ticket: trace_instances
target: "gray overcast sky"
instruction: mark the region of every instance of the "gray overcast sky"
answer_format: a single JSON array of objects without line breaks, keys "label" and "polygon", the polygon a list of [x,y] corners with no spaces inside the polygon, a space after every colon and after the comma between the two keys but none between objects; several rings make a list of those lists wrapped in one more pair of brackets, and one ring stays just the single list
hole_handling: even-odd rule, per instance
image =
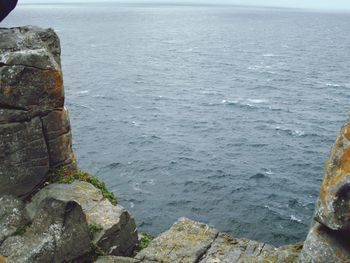
[{"label": "gray overcast sky", "polygon": [[[160,0],[103,0],[110,2],[116,1],[117,2],[181,2],[204,3],[214,3],[212,4],[220,3],[246,5],[271,6],[287,7],[308,8],[318,9],[335,10],[339,10],[350,11],[350,0],[210,0]],[[101,2],[98,0],[49,0],[19,0],[19,3],[41,3],[74,2]]]}]

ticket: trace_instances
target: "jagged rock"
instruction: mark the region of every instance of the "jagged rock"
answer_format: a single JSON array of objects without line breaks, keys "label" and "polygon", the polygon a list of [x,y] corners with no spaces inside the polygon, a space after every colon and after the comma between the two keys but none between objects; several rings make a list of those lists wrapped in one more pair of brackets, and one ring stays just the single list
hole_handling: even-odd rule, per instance
[{"label": "jagged rock", "polygon": [[16,263],[54,263],[69,262],[89,252],[91,248],[90,241],[89,231],[85,216],[79,204],[73,201],[61,201],[50,198],[46,198],[41,203],[30,228],[21,236],[13,236],[6,239],[0,247],[0,255],[7,257],[7,262]]},{"label": "jagged rock", "polygon": [[349,238],[350,234],[349,232],[342,232],[331,230],[326,227],[316,223],[310,231],[304,244],[304,248],[300,257],[300,263],[346,263],[350,262],[350,242]]},{"label": "jagged rock", "polygon": [[140,261],[133,258],[122,257],[114,256],[101,256],[94,262],[97,263],[139,263]]},{"label": "jagged rock", "polygon": [[146,263],[151,262],[179,262],[224,263],[297,263],[301,250],[301,245],[288,246],[277,248],[267,244],[242,238],[235,238],[223,233],[219,233],[216,229],[212,228],[205,224],[195,222],[185,218],[181,218],[167,231],[152,241],[149,246],[137,254],[136,258]]},{"label": "jagged rock", "polygon": [[31,203],[28,204],[26,208],[30,217],[33,217],[37,209],[39,203],[47,197],[52,197],[63,201],[74,200],[80,204],[85,214],[89,225],[94,225],[101,228],[94,233],[93,242],[105,252],[108,254],[115,255],[130,256],[132,253],[138,241],[138,236],[134,219],[130,215],[122,206],[118,205],[114,206],[108,200],[104,198],[100,190],[99,190],[89,183],[80,181],[76,181],[71,184],[52,184],[39,191],[32,199]]},{"label": "jagged rock", "polygon": [[315,216],[315,220],[333,230],[350,230],[350,150],[350,118],[343,127],[332,149],[330,158],[326,166],[326,174],[321,187],[319,200],[316,205]]},{"label": "jagged rock", "polygon": [[25,214],[24,203],[20,200],[12,196],[4,196],[0,198],[0,245],[8,237],[12,235],[16,232],[19,227],[23,226],[28,223],[28,219]]},{"label": "jagged rock", "polygon": [[60,44],[57,36],[52,29],[43,29],[36,27],[22,27],[18,28],[0,28],[0,152],[1,166],[0,179],[2,183],[0,187],[0,195],[13,194],[19,197],[26,197],[44,181],[49,170],[62,165],[75,168],[75,158],[72,148],[72,139],[68,116],[64,106],[64,96],[63,81],[60,63]]},{"label": "jagged rock", "polygon": [[135,257],[143,262],[196,262],[204,255],[215,239],[218,234],[217,230],[205,224],[192,221],[186,218],[180,218],[171,228],[152,241],[147,248],[143,249],[139,254]]}]

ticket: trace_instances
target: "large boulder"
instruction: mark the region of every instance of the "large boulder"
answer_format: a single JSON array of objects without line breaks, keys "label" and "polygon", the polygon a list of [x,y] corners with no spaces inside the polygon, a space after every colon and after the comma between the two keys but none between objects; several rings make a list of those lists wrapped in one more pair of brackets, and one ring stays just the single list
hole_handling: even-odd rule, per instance
[{"label": "large boulder", "polygon": [[19,228],[24,227],[29,221],[26,215],[24,203],[20,200],[12,196],[4,196],[0,198],[0,246],[4,240],[8,237],[13,235],[17,232]]},{"label": "large boulder", "polygon": [[311,229],[308,234],[307,238],[305,242],[303,250],[300,257],[300,262],[303,263],[345,263],[350,262],[350,247],[349,232],[342,233],[342,232],[332,230],[320,224],[316,223]]},{"label": "large boulder", "polygon": [[321,188],[319,198],[316,205],[314,220],[305,242],[300,258],[300,263],[307,263],[350,262],[350,242],[349,238],[350,234],[350,146],[350,120],[347,121],[342,128],[332,149],[330,158],[326,165],[326,173]]},{"label": "large boulder", "polygon": [[149,246],[137,254],[136,258],[142,261],[147,262],[197,262],[206,252],[216,238],[219,232],[215,229],[205,224],[193,221],[186,218],[180,218],[170,229],[159,236],[152,241]]},{"label": "large boulder", "polygon": [[332,149],[330,158],[326,166],[326,172],[320,192],[320,196],[316,206],[315,216],[315,220],[333,230],[350,230],[350,150],[350,118],[342,128],[335,144]]},{"label": "large boulder", "polygon": [[145,263],[152,262],[174,263],[176,262],[216,263],[220,262],[225,263],[287,263],[297,263],[301,249],[300,245],[277,248],[267,244],[241,238],[235,238],[224,233],[220,233],[215,229],[205,224],[193,221],[185,218],[181,218],[168,230],[152,241],[149,246],[137,254],[135,258]]},{"label": "large boulder", "polygon": [[68,115],[64,107],[64,95],[63,80],[60,63],[60,44],[57,36],[52,29],[43,29],[36,27],[21,27],[19,28],[0,28],[0,157],[1,161],[0,168],[0,195],[14,194],[19,197],[25,197],[32,193],[45,179],[50,169],[60,166],[75,168],[75,158],[72,148],[72,138]]},{"label": "large boulder", "polygon": [[70,262],[90,252],[91,248],[90,241],[90,235],[85,216],[79,204],[73,201],[61,201],[50,198],[46,198],[41,203],[33,220],[31,227],[22,235],[12,236],[7,238],[0,247],[0,255],[7,259],[8,263],[45,263],[49,262],[53,263]]},{"label": "large boulder", "polygon": [[60,200],[66,201],[73,200],[80,204],[86,216],[88,224],[93,231],[93,243],[106,253],[112,255],[130,256],[137,244],[138,240],[138,236],[134,219],[121,205],[112,205],[109,200],[105,199],[102,194],[101,191],[89,183],[80,181],[75,181],[70,184],[59,184],[57,183],[49,185],[37,193],[26,207],[28,214],[32,219],[35,214],[41,201],[48,197],[51,197]]},{"label": "large boulder", "polygon": [[220,233],[204,256],[200,261],[202,263],[214,263],[218,262],[227,263],[235,262],[240,263],[250,262],[259,263],[297,263],[301,250],[301,245],[288,246],[279,248],[263,243],[243,238],[234,238],[224,233]]}]

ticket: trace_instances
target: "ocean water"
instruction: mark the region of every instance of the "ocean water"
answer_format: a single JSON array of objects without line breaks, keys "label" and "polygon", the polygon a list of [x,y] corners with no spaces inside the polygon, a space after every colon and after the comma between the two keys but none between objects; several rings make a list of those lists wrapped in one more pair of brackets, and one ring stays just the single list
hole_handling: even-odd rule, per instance
[{"label": "ocean water", "polygon": [[324,165],[337,134],[349,111],[350,87],[349,75],[350,61],[350,14],[326,13],[287,9],[249,8],[229,6],[134,4],[89,4],[83,5],[69,4],[65,5],[22,5],[0,26],[16,26],[30,24],[54,28],[60,37],[62,48],[62,61],[66,93],[66,104],[70,111],[75,148],[80,167],[93,173],[105,181],[121,203],[134,215],[141,230],[156,234],[168,229],[177,218],[184,216],[211,224],[222,231],[278,245],[300,241],[306,236],[324,172]]}]

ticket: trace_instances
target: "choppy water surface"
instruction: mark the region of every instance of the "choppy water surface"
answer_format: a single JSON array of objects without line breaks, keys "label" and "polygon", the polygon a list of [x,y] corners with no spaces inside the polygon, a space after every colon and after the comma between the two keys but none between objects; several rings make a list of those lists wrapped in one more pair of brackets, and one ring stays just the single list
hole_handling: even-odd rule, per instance
[{"label": "choppy water surface", "polygon": [[349,111],[350,15],[275,9],[264,9],[221,6],[103,5],[36,5],[20,6],[3,26],[31,24],[54,28],[60,36],[63,50],[62,59],[65,76],[66,101],[70,111],[74,135],[74,146],[81,167],[94,173],[106,182],[119,198],[119,202],[133,213],[141,230],[156,234],[168,228],[180,215],[212,224],[221,230],[278,245],[301,240],[306,234],[324,171],[324,164],[336,135]]}]

